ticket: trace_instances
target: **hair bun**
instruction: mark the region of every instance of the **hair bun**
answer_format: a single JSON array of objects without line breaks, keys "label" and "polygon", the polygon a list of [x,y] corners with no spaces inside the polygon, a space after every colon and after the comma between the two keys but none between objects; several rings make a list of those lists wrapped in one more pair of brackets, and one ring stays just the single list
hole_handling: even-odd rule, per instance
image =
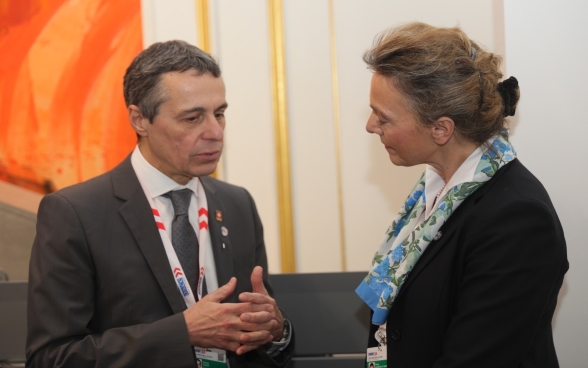
[{"label": "hair bun", "polygon": [[519,95],[518,90],[519,90],[518,81],[515,77],[512,76],[507,79],[503,81],[498,83],[497,89],[502,98],[504,103],[504,107],[503,116],[514,116]]}]

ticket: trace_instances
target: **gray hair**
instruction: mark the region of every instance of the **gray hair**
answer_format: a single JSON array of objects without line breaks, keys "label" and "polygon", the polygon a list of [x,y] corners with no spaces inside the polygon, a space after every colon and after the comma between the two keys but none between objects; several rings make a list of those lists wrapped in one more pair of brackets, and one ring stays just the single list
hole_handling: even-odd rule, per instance
[{"label": "gray hair", "polygon": [[124,98],[126,106],[137,105],[143,115],[151,122],[158,112],[158,108],[165,101],[165,96],[159,85],[162,74],[174,71],[181,72],[194,69],[200,74],[210,73],[216,78],[220,77],[221,73],[219,66],[212,56],[193,45],[181,40],[174,40],[155,43],[137,55],[126,71],[123,81]]}]

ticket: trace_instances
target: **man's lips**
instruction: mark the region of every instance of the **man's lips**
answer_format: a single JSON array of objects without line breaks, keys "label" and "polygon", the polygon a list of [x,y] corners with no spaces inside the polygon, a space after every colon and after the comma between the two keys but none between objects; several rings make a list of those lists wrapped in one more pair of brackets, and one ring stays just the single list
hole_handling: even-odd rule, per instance
[{"label": "man's lips", "polygon": [[195,156],[202,160],[207,160],[211,161],[216,160],[220,157],[221,151],[219,150],[215,150],[211,151],[201,152],[195,155],[193,156]]}]

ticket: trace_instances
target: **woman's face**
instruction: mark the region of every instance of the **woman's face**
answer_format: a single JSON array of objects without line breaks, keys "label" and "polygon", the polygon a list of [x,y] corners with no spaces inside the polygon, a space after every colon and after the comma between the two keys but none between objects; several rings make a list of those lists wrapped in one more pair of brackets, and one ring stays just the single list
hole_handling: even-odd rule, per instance
[{"label": "woman's face", "polygon": [[408,105],[401,93],[387,78],[375,72],[372,77],[370,92],[370,105],[372,112],[366,125],[366,130],[370,133],[378,134],[393,164],[400,166],[412,166],[429,162],[436,149],[430,130],[419,125],[417,119],[409,109]]}]

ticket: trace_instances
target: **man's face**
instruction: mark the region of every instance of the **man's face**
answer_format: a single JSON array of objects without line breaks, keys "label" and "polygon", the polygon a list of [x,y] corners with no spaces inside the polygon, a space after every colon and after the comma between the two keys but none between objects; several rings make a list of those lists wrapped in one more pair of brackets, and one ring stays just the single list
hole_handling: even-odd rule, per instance
[{"label": "man's face", "polygon": [[133,117],[133,108],[138,109],[133,104],[129,108],[132,124],[140,138],[139,147],[146,160],[157,169],[178,183],[185,184],[193,177],[211,174],[215,170],[223,148],[223,135],[225,124],[224,112],[227,107],[225,96],[225,87],[222,78],[217,78],[209,73],[199,75],[194,69],[183,72],[170,72],[162,75],[159,84],[165,100],[159,107],[158,112],[151,123],[144,117]]}]

